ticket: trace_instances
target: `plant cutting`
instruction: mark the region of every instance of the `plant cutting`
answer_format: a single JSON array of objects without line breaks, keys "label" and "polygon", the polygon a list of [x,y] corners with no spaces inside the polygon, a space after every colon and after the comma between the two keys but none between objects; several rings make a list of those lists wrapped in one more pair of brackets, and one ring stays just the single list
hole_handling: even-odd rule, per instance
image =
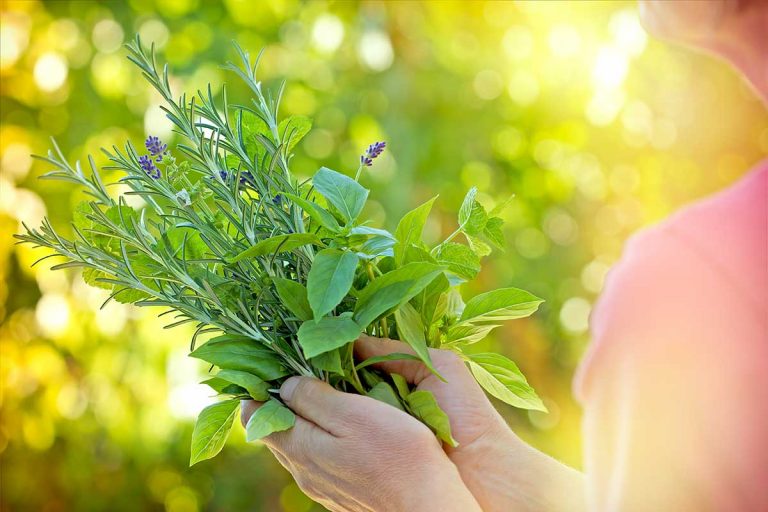
[{"label": "plant cutting", "polygon": [[[242,103],[230,103],[225,86],[217,99],[209,88],[192,96],[171,92],[167,65],[159,69],[153,47],[146,49],[138,38],[128,46],[129,58],[166,102],[162,107],[182,141],[173,148],[151,134],[140,149],[131,143],[103,150],[110,163],[103,170],[120,172],[128,195],[141,197],[144,206],[133,207],[109,192],[94,161],[89,156],[90,173],[68,163],[55,141],[47,156],[37,157],[54,167],[42,178],[62,180],[81,186],[89,197],[75,208],[71,238],[56,232],[48,219],[16,236],[22,242],[49,249],[41,259],[64,257],[53,269],[79,268],[86,283],[107,290],[108,301],[163,308],[161,316],[170,318],[167,328],[190,324],[194,326],[189,355],[210,364],[210,377],[205,381],[222,399],[202,410],[193,431],[190,464],[213,457],[221,450],[236,419],[242,398],[265,402],[248,421],[245,434],[249,442],[292,427],[295,414],[280,401],[277,391],[284,380],[294,374],[322,379],[338,389],[379,399],[420,419],[446,444],[455,445],[448,420],[429,391],[413,391],[401,376],[374,370],[374,363],[395,359],[417,359],[439,376],[430,359],[429,348],[450,349],[461,356],[486,392],[515,407],[544,410],[542,403],[515,364],[497,353],[476,354],[466,349],[504,322],[535,313],[542,300],[518,288],[501,288],[462,300],[460,284],[475,278],[492,247],[504,248],[501,213],[508,200],[487,212],[471,188],[460,207],[455,232],[432,248],[422,241],[422,231],[435,197],[404,215],[392,232],[370,224],[363,216],[369,191],[359,183],[362,174],[386,149],[384,141],[371,144],[362,154],[353,177],[321,166],[310,180],[301,181],[290,171],[291,152],[312,127],[306,116],[279,117],[279,106],[284,84],[270,90],[257,78],[258,58],[253,63],[248,53],[235,46],[241,62],[224,66],[246,83],[253,96]],[[352,344],[362,334],[403,340],[413,351],[355,361]]]}]

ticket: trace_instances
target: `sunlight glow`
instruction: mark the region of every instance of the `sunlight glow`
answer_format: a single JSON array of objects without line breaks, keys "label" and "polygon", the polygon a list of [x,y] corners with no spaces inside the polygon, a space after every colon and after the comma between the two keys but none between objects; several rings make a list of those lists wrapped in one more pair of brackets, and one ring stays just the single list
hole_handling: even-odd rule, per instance
[{"label": "sunlight glow", "polygon": [[66,81],[68,74],[68,67],[66,61],[62,55],[54,52],[48,52],[40,56],[37,60],[34,67],[34,76],[35,82],[40,90],[47,92],[53,92],[60,88]]}]

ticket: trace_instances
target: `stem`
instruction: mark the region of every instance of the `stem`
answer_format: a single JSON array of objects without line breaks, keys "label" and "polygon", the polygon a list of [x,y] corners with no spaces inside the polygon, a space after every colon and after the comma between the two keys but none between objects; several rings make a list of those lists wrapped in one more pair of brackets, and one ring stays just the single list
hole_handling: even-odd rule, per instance
[{"label": "stem", "polygon": [[363,168],[363,164],[361,163],[358,168],[356,172],[355,179],[355,181],[358,181],[361,174]]},{"label": "stem", "polygon": [[363,395],[367,394],[361,382],[355,366],[353,347],[352,342],[348,346],[348,355],[350,362],[352,379],[351,383],[359,394]]}]

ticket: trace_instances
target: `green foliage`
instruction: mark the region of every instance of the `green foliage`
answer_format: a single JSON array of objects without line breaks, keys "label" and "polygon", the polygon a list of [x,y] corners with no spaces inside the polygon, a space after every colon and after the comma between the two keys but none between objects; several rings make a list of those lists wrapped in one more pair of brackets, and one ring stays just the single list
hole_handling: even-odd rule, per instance
[{"label": "green foliage", "polygon": [[[499,206],[488,215],[472,187],[460,208],[457,231],[432,248],[421,239],[435,197],[404,215],[393,234],[360,219],[370,192],[347,175],[320,166],[308,186],[294,176],[288,164],[296,144],[311,128],[311,120],[300,115],[278,120],[278,95],[264,92],[248,55],[238,47],[242,66],[226,65],[253,91],[252,106],[242,107],[200,92],[194,101],[172,93],[165,73],[156,69],[156,57],[137,41],[129,47],[130,59],[166,101],[166,114],[186,141],[148,163],[130,143],[107,152],[113,170],[122,172],[121,182],[146,202],[146,208],[134,209],[108,195],[95,165],[89,180],[65,161],[60,151],[47,157],[57,177],[83,185],[94,200],[76,207],[73,240],[60,235],[48,221],[17,238],[49,249],[68,260],[54,268],[81,267],[86,283],[110,289],[110,299],[163,308],[176,315],[168,327],[189,324],[195,326],[191,356],[219,369],[206,383],[221,396],[231,398],[203,410],[193,437],[192,463],[215,456],[227,438],[239,398],[266,401],[249,420],[245,433],[250,441],[293,426],[295,415],[269,394],[291,375],[315,376],[344,391],[360,393],[405,410],[430,427],[442,441],[455,446],[448,419],[429,391],[411,391],[402,377],[391,375],[393,387],[380,372],[365,367],[377,361],[417,358],[436,374],[428,348],[444,348],[461,352],[465,345],[478,342],[501,321],[532,315],[542,301],[521,289],[505,288],[476,296],[464,306],[457,286],[476,277],[491,246],[504,244]],[[468,363],[478,381],[493,395],[519,407],[542,408],[540,401],[514,365],[502,357],[469,356]],[[416,355],[395,354],[354,365],[352,344],[363,332],[372,336],[397,337],[409,345]],[[194,349],[199,335],[220,334]],[[453,240],[462,233],[467,244]]]}]

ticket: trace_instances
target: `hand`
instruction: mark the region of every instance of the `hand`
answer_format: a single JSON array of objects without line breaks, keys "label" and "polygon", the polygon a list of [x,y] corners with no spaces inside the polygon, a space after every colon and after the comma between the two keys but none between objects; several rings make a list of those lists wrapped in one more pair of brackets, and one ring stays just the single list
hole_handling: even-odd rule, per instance
[{"label": "hand", "polygon": [[[322,381],[306,377],[292,377],[283,384],[280,391],[281,398],[297,415],[293,429],[268,435],[263,441],[285,468],[292,474],[300,488],[310,497],[332,511],[441,511],[472,512],[481,510],[432,432],[416,419],[391,406],[368,397],[340,392]],[[245,424],[259,404],[250,400],[242,405],[242,420]]]},{"label": "hand", "polygon": [[[458,469],[464,482],[484,511],[577,511],[583,508],[583,480],[580,474],[527,445],[511,431],[504,420],[494,408],[459,356],[451,351],[430,349],[430,355],[434,366],[447,382],[442,381],[418,361],[402,360],[383,362],[374,366],[385,371],[400,374],[418,389],[432,392],[441,408],[449,417],[453,436],[459,444],[456,448],[446,447],[446,453]],[[396,352],[414,353],[407,345],[398,341],[362,336],[355,345],[356,356],[361,360]]]}]

